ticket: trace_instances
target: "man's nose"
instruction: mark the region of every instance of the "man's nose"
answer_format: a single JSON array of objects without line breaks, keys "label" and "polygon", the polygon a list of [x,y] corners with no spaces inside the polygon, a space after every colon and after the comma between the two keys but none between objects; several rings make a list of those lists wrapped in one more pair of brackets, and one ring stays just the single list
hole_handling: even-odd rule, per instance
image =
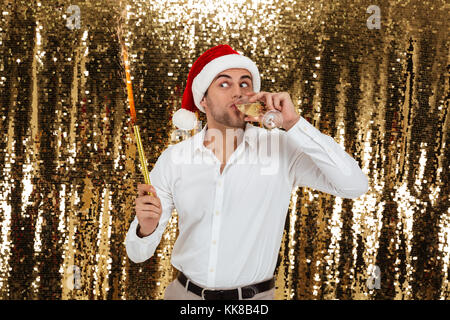
[{"label": "man's nose", "polygon": [[235,85],[233,86],[232,97],[234,99],[238,99],[242,97],[243,95],[242,89],[239,85]]}]

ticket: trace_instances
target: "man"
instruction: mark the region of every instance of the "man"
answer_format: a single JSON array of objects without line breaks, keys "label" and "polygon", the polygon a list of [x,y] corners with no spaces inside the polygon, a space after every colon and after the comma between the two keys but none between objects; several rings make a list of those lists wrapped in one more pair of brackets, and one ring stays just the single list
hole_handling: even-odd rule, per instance
[{"label": "man", "polygon": [[[136,202],[136,216],[129,229],[126,239],[127,254],[131,260],[137,263],[145,261],[154,253],[175,207],[179,217],[179,235],[174,245],[171,262],[179,272],[177,279],[170,283],[165,292],[165,299],[274,299],[274,274],[293,186],[306,186],[344,198],[357,198],[368,190],[368,181],[355,160],[330,137],[323,134],[298,114],[288,93],[260,92],[260,75],[253,61],[239,54],[226,44],[210,48],[196,60],[189,73],[181,109],[174,114],[173,122],[177,127],[188,130],[194,127],[196,120],[194,113],[197,109],[206,113],[207,123],[201,132],[163,151],[150,174],[152,186],[139,184]],[[246,96],[250,98],[250,102],[261,101],[271,110],[279,110],[283,118],[282,129],[267,130],[253,125],[248,121],[262,121],[242,114],[235,106],[236,102]]]}]

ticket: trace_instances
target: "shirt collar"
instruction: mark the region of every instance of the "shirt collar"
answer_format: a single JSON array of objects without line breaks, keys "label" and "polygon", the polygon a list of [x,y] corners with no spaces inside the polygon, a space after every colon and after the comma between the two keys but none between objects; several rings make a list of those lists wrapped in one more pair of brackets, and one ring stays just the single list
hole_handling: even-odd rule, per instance
[{"label": "shirt collar", "polygon": [[[256,148],[257,141],[258,127],[254,126],[248,122],[247,121],[246,126],[244,132],[243,143],[247,143],[250,147],[252,149]],[[206,149],[206,147],[202,144],[204,143],[204,139],[207,128],[207,124],[205,124],[205,125],[201,131],[194,135],[193,139],[194,147],[194,152],[198,151],[202,151]]]}]

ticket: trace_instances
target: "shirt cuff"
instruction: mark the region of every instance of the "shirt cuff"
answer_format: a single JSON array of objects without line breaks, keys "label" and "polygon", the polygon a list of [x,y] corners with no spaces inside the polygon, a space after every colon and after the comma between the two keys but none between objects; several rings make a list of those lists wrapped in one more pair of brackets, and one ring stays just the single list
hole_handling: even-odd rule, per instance
[{"label": "shirt cuff", "polygon": [[[153,244],[157,239],[156,240],[157,227],[150,235],[140,238],[137,234],[137,228],[139,224],[136,218],[131,224],[130,228],[129,237],[129,241],[134,242],[141,244]],[[158,224],[157,228],[160,225]]]}]

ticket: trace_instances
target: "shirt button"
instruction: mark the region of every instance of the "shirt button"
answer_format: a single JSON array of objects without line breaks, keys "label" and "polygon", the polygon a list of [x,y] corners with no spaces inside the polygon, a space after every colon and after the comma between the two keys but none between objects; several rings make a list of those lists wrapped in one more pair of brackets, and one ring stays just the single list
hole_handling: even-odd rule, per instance
[{"label": "shirt button", "polygon": [[218,185],[220,187],[222,185],[220,181],[219,180]]},{"label": "shirt button", "polygon": [[219,211],[216,211],[216,215],[219,215]]},{"label": "shirt button", "polygon": [[212,243],[213,244],[215,245],[216,244],[216,240],[213,240]]},{"label": "shirt button", "polygon": [[303,126],[303,128],[306,132],[307,131],[307,127],[305,126]]},{"label": "shirt button", "polygon": [[214,272],[214,269],[212,268],[211,267],[210,272]]}]

